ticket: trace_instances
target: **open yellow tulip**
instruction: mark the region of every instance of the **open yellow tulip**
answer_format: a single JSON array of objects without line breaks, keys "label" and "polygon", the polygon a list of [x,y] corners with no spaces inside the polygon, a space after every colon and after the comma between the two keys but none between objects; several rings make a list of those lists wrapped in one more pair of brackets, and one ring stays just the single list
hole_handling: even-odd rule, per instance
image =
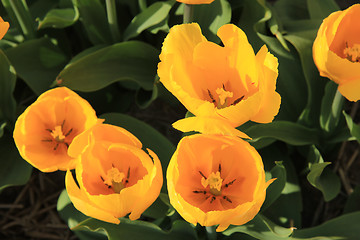
[{"label": "open yellow tulip", "polygon": [[275,91],[276,85],[278,61],[273,55],[269,53],[265,45],[259,50],[256,56],[243,31],[234,25],[228,24],[221,27],[218,31],[218,35],[223,42],[224,47],[208,41],[202,34],[198,24],[194,23],[174,26],[164,41],[158,67],[158,74],[162,83],[195,117],[183,119],[173,124],[174,128],[183,131],[196,131],[213,134],[236,135],[242,137],[248,137],[234,128],[250,120],[261,123],[271,122],[279,110],[281,98],[279,94]]},{"label": "open yellow tulip", "polygon": [[235,136],[209,135],[203,134],[196,134],[184,138],[180,141],[176,150],[170,161],[167,171],[167,183],[170,202],[182,217],[187,221],[194,224],[198,223],[205,226],[219,225],[216,231],[224,231],[230,224],[237,225],[242,225],[254,218],[264,201],[267,187],[273,180],[266,182],[265,177],[262,160],[259,154],[249,143]]},{"label": "open yellow tulip", "polygon": [[98,119],[94,110],[89,103],[74,92],[65,87],[59,87],[48,91],[40,95],[37,100],[26,109],[19,117],[16,122],[13,137],[16,145],[22,157],[32,165],[41,171],[46,172],[61,170],[73,169],[76,163],[75,159],[68,155],[67,151],[74,137],[98,123]]},{"label": "open yellow tulip", "polygon": [[339,85],[338,88],[339,92],[350,101],[356,101],[360,99],[360,15],[360,4],[356,4],[343,11],[338,11],[331,14],[324,20],[320,27],[316,38],[313,45],[313,55],[314,61],[319,71],[321,76],[327,77]]},{"label": "open yellow tulip", "polygon": [[161,164],[155,153],[148,149],[147,150],[149,154],[142,150],[142,144],[136,137],[124,129],[116,126],[104,124],[99,124],[75,138],[69,149],[69,155],[78,158],[78,163],[75,169],[78,186],[75,182],[72,174],[69,170],[66,175],[66,188],[69,196],[75,207],[86,215],[106,222],[117,223],[121,222],[118,218],[123,217],[130,213],[129,218],[135,220],[155,201],[159,194],[163,181]]}]

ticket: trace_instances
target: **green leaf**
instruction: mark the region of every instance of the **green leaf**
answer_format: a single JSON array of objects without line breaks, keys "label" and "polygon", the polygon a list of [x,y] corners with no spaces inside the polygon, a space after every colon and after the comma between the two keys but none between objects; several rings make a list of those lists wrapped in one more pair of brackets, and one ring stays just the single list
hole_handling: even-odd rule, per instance
[{"label": "green leaf", "polygon": [[[69,228],[72,228],[76,226],[81,222],[87,219],[88,219],[88,217],[77,210],[73,205],[65,189],[64,189],[60,195],[57,202],[57,210],[61,218],[68,224]],[[75,235],[81,240],[106,240],[107,238],[105,232],[75,231],[74,230]]]},{"label": "green leaf", "polygon": [[142,109],[144,109],[148,107],[158,96],[158,84],[154,84],[153,89],[152,91],[146,91],[141,88],[137,90],[136,95],[136,104]]},{"label": "green leaf", "polygon": [[84,91],[86,92],[98,90],[105,87],[114,82],[118,81],[131,80],[146,90],[152,90],[156,73],[159,51],[146,43],[135,41],[130,41],[112,45],[107,47],[102,48],[84,56],[66,66],[66,68],[61,71],[57,78],[57,82],[59,85],[66,86],[74,90]]},{"label": "green leaf", "polygon": [[218,43],[221,41],[216,35],[219,28],[224,25],[230,22],[231,18],[232,10],[231,12],[231,7],[227,0],[217,0],[209,4],[205,4],[197,5],[193,7],[193,21],[198,23],[201,27],[202,32],[205,37],[210,41]]},{"label": "green leaf", "polygon": [[257,239],[276,240],[284,240],[291,239],[288,237],[292,234],[293,230],[292,228],[284,228],[275,224],[265,217],[260,214],[258,214],[254,219],[244,225],[240,226],[231,226],[226,230],[222,233],[226,236],[229,236],[234,233],[240,232],[245,233]]},{"label": "green leaf", "polygon": [[64,9],[51,9],[46,15],[43,20],[39,20],[39,24],[38,29],[51,28],[64,28],[72,25],[77,21],[79,17],[79,13],[77,8],[68,8]]},{"label": "green leaf", "polygon": [[109,240],[129,239],[136,240],[141,240],[145,239],[150,240],[167,240],[169,239],[174,240],[193,239],[197,239],[196,233],[189,223],[179,220],[175,221],[170,231],[164,231],[156,225],[152,223],[138,220],[134,221],[124,218],[120,218],[120,224],[117,225],[103,222],[93,219],[89,219],[82,222],[80,224],[73,228],[73,230],[79,230],[85,228],[89,229],[93,231],[104,230],[108,236]]},{"label": "green leaf", "polygon": [[310,16],[310,18],[315,19],[323,19],[327,17],[333,12],[340,10],[338,5],[337,5],[336,1],[332,0],[307,0],[308,9]]},{"label": "green leaf", "polygon": [[338,126],[339,121],[341,116],[341,112],[343,108],[345,100],[343,96],[337,90],[337,84],[331,81],[330,81],[326,84],[325,93],[322,100],[320,118],[320,124],[321,128],[325,130],[327,132],[332,133]]},{"label": "green leaf", "polygon": [[5,188],[10,186],[26,184],[29,179],[31,175],[32,170],[32,166],[22,159],[18,151],[12,138],[8,135],[4,134],[2,138],[0,138],[0,153],[1,151],[0,162],[1,167],[0,170],[0,192]]},{"label": "green leaf", "polygon": [[266,191],[266,199],[263,205],[262,206],[262,210],[260,211],[264,211],[266,209],[279,198],[285,186],[286,182],[286,170],[282,163],[283,162],[275,161],[275,166],[271,169],[269,179],[266,179],[267,181],[271,179],[276,178],[274,182],[270,184]]},{"label": "green leaf", "polygon": [[110,43],[112,42],[112,38],[107,20],[107,18],[104,7],[99,0],[72,0],[73,4],[78,10],[80,14],[80,19],[91,42],[95,45],[97,44]]},{"label": "green leaf", "polygon": [[346,122],[352,136],[356,138],[356,139],[360,144],[360,126],[354,123],[351,117],[352,116],[350,116],[343,111],[343,115],[345,116]]},{"label": "green leaf", "polygon": [[48,38],[42,38],[38,39],[27,41],[5,51],[8,58],[15,69],[18,76],[23,79],[30,88],[38,95],[49,89],[50,86],[60,71],[65,65],[67,61],[67,58],[55,44]]},{"label": "green leaf", "polygon": [[130,39],[139,35],[140,33],[149,28],[155,26],[163,21],[168,18],[170,9],[171,9],[175,1],[173,0],[169,0],[171,1],[163,2],[155,2],[155,3],[151,5],[142,12],[136,16],[135,16],[131,22],[127,27],[124,32],[124,41],[126,41]]},{"label": "green leaf", "polygon": [[13,94],[15,88],[16,80],[16,74],[14,69],[11,65],[8,59],[2,50],[0,50],[0,120],[3,119],[14,121],[15,119],[16,103]]},{"label": "green leaf", "polygon": [[255,143],[261,139],[267,138],[271,138],[282,141],[291,145],[299,146],[304,145],[312,144],[316,144],[319,142],[318,137],[318,132],[316,129],[308,128],[299,124],[287,121],[273,121],[275,122],[264,124],[256,124],[246,129],[239,129],[247,134],[252,138],[251,143]]},{"label": "green leaf", "polygon": [[328,162],[322,162],[319,159],[319,163],[315,163],[310,166],[310,172],[308,173],[307,178],[310,184],[321,191],[324,197],[325,201],[329,201],[333,199],[337,196],[340,191],[341,186],[340,181],[338,177],[334,172],[329,169],[325,169],[325,167],[332,163]]},{"label": "green leaf", "polygon": [[295,239],[307,239],[336,240],[334,239],[358,240],[360,235],[360,229],[358,224],[356,224],[360,222],[360,211],[352,213],[343,215],[339,217],[330,220],[318,226],[311,228],[305,229],[295,230],[292,237]]},{"label": "green leaf", "polygon": [[[171,157],[175,150],[175,148],[171,142],[160,133],[156,130],[147,124],[130,116],[124,114],[116,113],[106,113],[99,117],[105,119],[105,123],[116,125],[124,128],[136,136],[142,143],[144,148],[148,148],[155,152],[159,158],[162,164],[163,176],[166,176],[166,170]],[[166,188],[166,184],[163,184],[163,192]]]}]

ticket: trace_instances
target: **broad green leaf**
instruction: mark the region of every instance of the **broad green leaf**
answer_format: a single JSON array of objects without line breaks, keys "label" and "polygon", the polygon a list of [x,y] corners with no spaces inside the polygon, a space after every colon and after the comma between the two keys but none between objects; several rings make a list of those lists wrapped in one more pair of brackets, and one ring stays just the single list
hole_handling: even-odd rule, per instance
[{"label": "broad green leaf", "polygon": [[320,77],[319,73],[313,61],[312,54],[312,46],[317,30],[317,28],[311,32],[309,39],[308,35],[304,35],[300,32],[293,34],[286,35],[285,39],[289,41],[296,49],[298,51],[301,63],[307,85],[307,104],[300,118],[300,121],[308,125],[315,126],[319,125],[319,116],[321,105],[321,99],[324,94],[324,90],[326,81]]},{"label": "broad green leaf", "polygon": [[[88,217],[80,212],[73,206],[65,189],[64,189],[60,195],[57,202],[57,210],[61,218],[68,224],[69,228],[72,228],[76,226],[81,222],[87,219],[88,219]],[[96,232],[86,231],[74,231],[75,235],[81,240],[107,240],[107,236],[106,236],[105,232],[99,232],[101,231]]]},{"label": "broad green leaf", "polygon": [[341,116],[341,112],[343,108],[345,100],[343,96],[341,94],[337,89],[337,84],[331,81],[330,81],[326,84],[325,93],[322,100],[320,118],[320,124],[321,128],[325,130],[327,132],[332,133],[338,125]]},{"label": "broad green leaf", "polygon": [[0,139],[4,134],[4,132],[6,125],[7,127],[7,123],[3,121],[1,122],[0,123]]},{"label": "broad green leaf", "polygon": [[85,92],[98,90],[105,87],[114,82],[118,81],[131,80],[146,90],[152,90],[156,73],[159,51],[153,47],[145,43],[136,41],[130,41],[112,45],[107,47],[102,48],[84,56],[66,66],[60,73],[57,78],[57,82],[59,85],[66,86],[74,90],[85,91]]},{"label": "broad green leaf", "polygon": [[281,161],[280,163],[278,158],[278,160],[274,159],[276,165],[271,169],[269,179],[266,179],[267,181],[271,179],[276,178],[274,182],[270,184],[266,191],[266,199],[262,207],[262,211],[263,211],[268,208],[271,204],[275,202],[281,194],[285,186],[286,182],[286,170]]},{"label": "broad green leaf", "polygon": [[318,136],[318,132],[316,129],[308,128],[300,124],[287,121],[273,121],[275,122],[264,124],[257,124],[250,127],[246,129],[240,129],[250,136],[252,138],[251,143],[255,143],[261,139],[266,138],[271,138],[282,141],[291,145],[299,146],[303,145],[314,144],[318,144],[319,141]]},{"label": "broad green leaf", "polygon": [[292,1],[286,0],[277,0],[274,4],[274,9],[279,17],[283,23],[286,23],[287,21],[304,19],[308,19],[309,17],[307,6],[305,2],[305,0],[290,0]]},{"label": "broad green leaf", "polygon": [[6,56],[2,50],[0,50],[0,120],[4,119],[8,120],[13,121],[15,120],[15,116],[16,104],[13,94],[15,88],[16,80],[16,74],[14,69],[11,65],[9,61]]},{"label": "broad green leaf", "polygon": [[39,23],[38,29],[51,28],[64,28],[72,25],[77,21],[79,17],[79,13],[77,9],[78,8],[68,8],[66,9],[51,9],[46,15],[43,20],[40,20]]},{"label": "broad green leaf", "polygon": [[134,17],[134,18],[124,31],[124,41],[126,41],[138,35],[143,31],[160,23],[166,19],[168,18],[170,9],[171,9],[175,1],[173,0],[169,0],[171,1],[163,2],[155,2],[155,3],[151,5],[138,15]]},{"label": "broad green leaf", "polygon": [[12,66],[14,67],[18,76],[23,79],[28,86],[38,95],[49,89],[50,85],[55,79],[57,75],[67,62],[67,58],[61,50],[48,38],[42,38],[38,39],[27,41],[5,51],[5,53],[10,61]]},{"label": "broad green leaf", "polygon": [[79,18],[83,25],[91,42],[95,45],[97,44],[110,43],[112,42],[112,38],[109,27],[105,10],[103,6],[99,0],[72,0],[74,5],[78,10],[80,14],[80,18]]},{"label": "broad green leaf", "polygon": [[5,188],[10,186],[26,184],[29,179],[31,175],[32,170],[32,166],[24,160],[23,160],[18,151],[12,138],[5,133],[0,139],[0,153],[1,151],[0,160],[0,166],[1,164],[0,173],[0,192]]},{"label": "broad green leaf", "polygon": [[[99,117],[105,119],[105,123],[116,125],[124,128],[136,136],[142,143],[144,148],[148,148],[155,152],[159,158],[162,164],[163,176],[166,176],[166,170],[171,157],[175,150],[175,148],[171,142],[160,133],[156,130],[147,124],[130,116],[124,114],[116,113],[106,113]],[[166,188],[166,184],[163,184],[163,192]]]},{"label": "broad green leaf", "polygon": [[254,219],[244,225],[240,226],[231,226],[223,232],[224,235],[229,236],[237,232],[245,233],[257,239],[276,240],[284,240],[291,239],[288,237],[292,234],[293,230],[292,228],[284,228],[275,224],[265,217],[260,214],[258,214]]},{"label": "broad green leaf", "polygon": [[292,237],[297,240],[303,239],[320,240],[328,240],[326,239],[332,240],[339,239],[346,240],[358,240],[360,235],[360,230],[359,226],[360,218],[360,211],[352,213],[343,215],[336,218],[330,220],[318,226],[306,229],[295,230]]},{"label": "broad green leaf", "polygon": [[216,35],[218,30],[221,26],[226,24],[230,22],[231,18],[231,7],[227,0],[217,0],[209,4],[202,4],[194,6],[193,13],[193,21],[198,23],[201,27],[202,32],[205,37],[210,41],[218,43],[220,40]]},{"label": "broad green leaf", "polygon": [[93,219],[89,219],[82,222],[80,224],[73,228],[73,230],[80,230],[84,228],[89,229],[93,231],[104,230],[108,236],[109,240],[129,239],[136,240],[166,240],[170,239],[172,240],[197,239],[196,233],[189,223],[181,220],[175,221],[170,231],[164,231],[159,227],[152,223],[138,220],[134,221],[125,218],[121,218],[119,225],[108,223],[103,222]]},{"label": "broad green leaf", "polygon": [[354,190],[348,198],[345,205],[343,213],[345,214],[348,213],[354,212],[356,211],[360,211],[360,203],[359,205],[360,199],[360,185],[357,185]]},{"label": "broad green leaf", "polygon": [[317,19],[323,19],[327,17],[333,12],[340,10],[335,0],[307,0],[308,9],[310,16],[310,18]]},{"label": "broad green leaf", "polygon": [[354,123],[351,117],[352,116],[350,116],[343,111],[343,115],[345,116],[346,122],[352,136],[356,138],[356,139],[360,144],[360,126]]},{"label": "broad green leaf", "polygon": [[340,181],[338,177],[333,171],[329,169],[325,169],[325,167],[332,163],[329,162],[322,162],[318,163],[315,163],[310,166],[310,172],[308,173],[307,178],[310,184],[321,191],[324,197],[325,201],[329,201],[336,197],[340,191],[341,186]]},{"label": "broad green leaf", "polygon": [[[302,204],[302,199],[301,190],[299,184],[298,175],[292,162],[289,156],[283,146],[284,145],[279,143],[277,144],[273,144],[259,151],[264,161],[265,169],[268,168],[267,166],[270,158],[272,162],[277,161],[282,161],[283,166],[286,171],[286,180],[285,185],[281,192],[281,195],[266,209],[262,208],[261,213],[275,223],[280,225],[284,227],[288,227],[293,226],[297,228],[301,228],[301,218],[303,209]],[[267,207],[265,205],[268,200],[266,199],[263,206]],[[270,185],[276,184],[277,180]]]}]

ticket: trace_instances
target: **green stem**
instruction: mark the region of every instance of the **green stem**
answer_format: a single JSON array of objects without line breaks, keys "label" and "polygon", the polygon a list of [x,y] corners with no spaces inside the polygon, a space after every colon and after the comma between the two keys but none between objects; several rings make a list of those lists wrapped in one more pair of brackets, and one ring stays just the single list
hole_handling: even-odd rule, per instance
[{"label": "green stem", "polygon": [[117,18],[116,9],[116,5],[115,0],[106,0],[106,6],[108,21],[110,29],[112,36],[114,42],[118,42],[121,39],[118,25]]},{"label": "green stem", "polygon": [[146,0],[138,0],[139,7],[141,12],[145,10],[147,8],[147,4]]},{"label": "green stem", "polygon": [[34,39],[35,37],[35,31],[32,18],[28,10],[28,8],[25,1],[16,0],[13,0],[9,1],[11,7],[14,13],[22,31],[26,39]]},{"label": "green stem", "polygon": [[193,21],[193,10],[194,12],[193,8],[194,6],[190,4],[185,4],[184,8],[183,23],[189,23]]},{"label": "green stem", "polygon": [[216,234],[215,228],[217,227],[214,226],[207,226],[205,227],[208,239],[209,240],[215,240],[217,239]]}]

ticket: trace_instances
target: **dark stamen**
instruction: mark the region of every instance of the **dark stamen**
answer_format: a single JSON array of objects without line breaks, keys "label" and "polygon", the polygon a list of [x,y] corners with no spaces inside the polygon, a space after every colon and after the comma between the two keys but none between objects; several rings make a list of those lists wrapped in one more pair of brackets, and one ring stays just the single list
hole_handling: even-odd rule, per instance
[{"label": "dark stamen", "polygon": [[61,125],[61,129],[63,130],[65,122],[65,119],[64,119]]},{"label": "dark stamen", "polygon": [[[112,186],[105,183],[104,183],[109,190]],[[101,176],[100,177],[103,182],[105,182],[104,178]]]},{"label": "dark stamen", "polygon": [[242,101],[245,96],[243,96],[239,98],[234,101],[231,105],[235,105],[241,101]]},{"label": "dark stamen", "polygon": [[57,150],[57,149],[59,145],[59,143],[57,143],[53,150]]},{"label": "dark stamen", "polygon": [[51,133],[52,133],[52,130],[50,129],[44,129],[47,131]]},{"label": "dark stamen", "polygon": [[222,84],[223,90],[226,91],[224,84]]},{"label": "dark stamen", "polygon": [[207,179],[205,175],[200,171],[199,170],[200,175],[206,179]]},{"label": "dark stamen", "polygon": [[221,173],[221,165],[220,163],[218,169],[219,173]]},{"label": "dark stamen", "polygon": [[100,177],[103,182],[105,181],[103,177],[101,175]]},{"label": "dark stamen", "polygon": [[237,180],[235,179],[230,182],[224,185],[225,189],[226,188],[231,185]]},{"label": "dark stamen", "polygon": [[226,196],[223,196],[223,199],[231,203],[233,202],[230,200],[231,199]]},{"label": "dark stamen", "polygon": [[204,189],[203,191],[201,190],[194,190],[193,193],[201,193],[206,194],[207,193]]},{"label": "dark stamen", "polygon": [[127,175],[127,179],[129,179],[130,175],[130,166],[128,169]]},{"label": "dark stamen", "polygon": [[52,139],[43,139],[45,140],[40,140],[43,142],[52,142]]},{"label": "dark stamen", "polygon": [[213,104],[214,103],[216,102],[211,93],[209,89],[207,89],[209,97],[211,98]]},{"label": "dark stamen", "polygon": [[65,142],[64,143],[67,148],[69,148],[69,144]]},{"label": "dark stamen", "polygon": [[217,198],[214,196],[213,195],[210,201],[210,203],[211,203]]},{"label": "dark stamen", "polygon": [[71,133],[73,129],[72,128],[65,134],[65,138],[66,137]]}]

